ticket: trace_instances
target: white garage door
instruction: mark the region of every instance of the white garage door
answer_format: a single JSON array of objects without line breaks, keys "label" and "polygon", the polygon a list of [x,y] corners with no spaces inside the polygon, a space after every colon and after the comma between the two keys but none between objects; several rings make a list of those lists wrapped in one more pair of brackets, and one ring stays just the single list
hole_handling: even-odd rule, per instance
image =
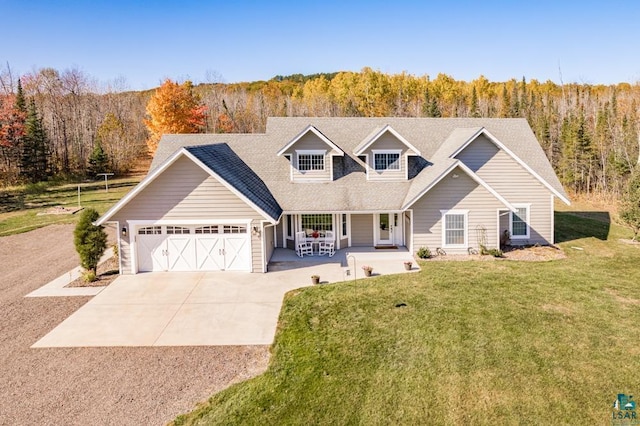
[{"label": "white garage door", "polygon": [[218,225],[186,226],[168,225],[166,226],[152,226],[142,227],[137,230],[136,243],[138,266],[138,271],[209,271],[228,270],[251,271],[251,255],[250,238],[245,225]]}]

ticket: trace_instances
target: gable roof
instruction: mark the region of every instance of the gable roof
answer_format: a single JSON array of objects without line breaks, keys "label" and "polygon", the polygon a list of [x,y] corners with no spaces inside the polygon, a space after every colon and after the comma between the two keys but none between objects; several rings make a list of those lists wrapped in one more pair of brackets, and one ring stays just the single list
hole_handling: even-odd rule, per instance
[{"label": "gable roof", "polygon": [[498,139],[489,132],[486,128],[482,127],[461,144],[450,156],[454,158],[468,146],[478,137],[483,134],[485,136],[494,144],[510,156],[542,184],[564,202],[570,205],[570,202],[564,191],[559,191],[555,188],[534,170],[529,165],[516,155]]},{"label": "gable roof", "polygon": [[300,140],[303,136],[310,132],[314,134],[329,146],[329,147],[337,152],[337,155],[344,155],[344,151],[336,145],[321,132],[317,128],[312,125],[308,125],[306,128],[295,137],[281,149],[278,151],[277,156],[281,156],[283,154]]},{"label": "gable roof", "polygon": [[392,134],[395,137],[409,149],[415,153],[415,155],[421,155],[420,151],[409,142],[400,134],[396,131],[388,124],[381,128],[374,129],[372,133],[367,136],[359,145],[354,148],[354,153],[356,156],[360,155],[385,133],[388,132]]},{"label": "gable roof", "polygon": [[[388,118],[272,117],[267,120],[266,132],[255,134],[192,134],[164,135],[160,142],[151,166],[151,173],[163,164],[174,152],[182,147],[225,143],[266,185],[284,212],[389,211],[400,211],[417,195],[434,181],[455,159],[450,156],[483,128],[503,144],[514,156],[526,160],[526,164],[552,188],[555,195],[562,195],[562,201],[568,201],[564,190],[538,142],[525,119],[447,118]],[[381,131],[388,124],[421,152],[421,157],[409,157],[427,163],[418,174],[408,181],[367,181],[365,168],[352,153],[364,140],[368,141]],[[282,148],[283,141],[292,141],[301,134],[300,129],[308,129],[309,125],[322,130],[322,134],[345,152],[343,157],[334,157],[335,180],[319,183],[295,183],[290,181],[290,161],[276,155]]]},{"label": "gable roof", "polygon": [[185,150],[199,160],[212,172],[230,185],[274,221],[278,220],[282,212],[282,209],[265,184],[247,164],[225,143],[202,146],[194,146],[186,147]]},{"label": "gable roof", "polygon": [[237,155],[226,143],[206,145],[191,147],[183,147],[178,150],[160,165],[154,169],[131,191],[96,221],[97,225],[105,224],[116,213],[126,205],[178,159],[184,156],[188,157],[197,165],[220,182],[250,205],[266,219],[274,223],[279,219],[282,210],[278,203],[264,183]]}]

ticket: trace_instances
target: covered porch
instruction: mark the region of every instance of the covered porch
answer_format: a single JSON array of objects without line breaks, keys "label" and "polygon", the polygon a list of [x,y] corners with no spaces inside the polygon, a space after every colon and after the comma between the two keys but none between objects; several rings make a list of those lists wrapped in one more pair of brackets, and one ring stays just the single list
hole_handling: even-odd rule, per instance
[{"label": "covered porch", "polygon": [[[411,211],[387,211],[383,212],[372,212],[296,213],[290,212],[284,214],[274,230],[274,247],[279,248],[285,248],[295,250],[298,241],[302,239],[316,244],[324,240],[329,236],[335,243],[335,250],[354,249],[369,249],[390,247],[411,247]],[[314,252],[318,251],[318,247],[314,245]]]},{"label": "covered porch", "polygon": [[[336,282],[364,278],[365,276],[362,266],[367,265],[373,268],[372,276],[416,272],[420,270],[418,263],[406,247],[402,246],[396,248],[378,249],[371,247],[352,247],[337,249],[334,256],[322,255],[305,256],[301,257],[297,256],[295,250],[283,248],[276,248],[268,264],[267,272],[281,271],[297,269],[308,269],[310,275],[319,275],[322,283]],[[404,264],[408,261],[412,262],[412,270],[406,270]]]}]

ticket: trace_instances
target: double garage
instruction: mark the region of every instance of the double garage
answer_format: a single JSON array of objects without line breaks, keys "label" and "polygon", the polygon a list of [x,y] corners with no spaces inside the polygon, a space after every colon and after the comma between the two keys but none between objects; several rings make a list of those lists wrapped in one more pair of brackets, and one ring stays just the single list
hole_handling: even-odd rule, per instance
[{"label": "double garage", "polygon": [[142,272],[149,271],[218,271],[222,270],[243,271],[251,271],[252,262],[251,255],[251,239],[247,224],[237,224],[229,223],[225,224],[190,225],[184,224],[160,225],[133,225],[134,242],[132,246],[132,258],[137,261],[137,271]]}]

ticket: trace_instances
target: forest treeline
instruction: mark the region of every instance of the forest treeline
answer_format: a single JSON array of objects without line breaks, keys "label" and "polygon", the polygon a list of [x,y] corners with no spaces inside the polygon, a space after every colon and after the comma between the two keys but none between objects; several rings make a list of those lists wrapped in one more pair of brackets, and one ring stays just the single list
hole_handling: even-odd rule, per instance
[{"label": "forest treeline", "polygon": [[[640,123],[639,119],[640,87],[638,83],[620,83],[615,85],[559,84],[522,78],[501,82],[492,82],[482,76],[470,82],[457,80],[443,73],[433,78],[405,73],[389,74],[365,68],[359,72],[341,72],[306,75],[277,76],[268,81],[229,84],[215,83],[194,85],[193,89],[205,111],[203,132],[263,132],[268,116],[445,117],[521,117],[527,119],[563,184],[571,192],[597,192],[618,197],[624,189],[628,178],[638,164]],[[76,69],[61,71],[45,68],[19,76],[26,105],[33,101],[34,109],[46,133],[47,176],[81,176],[96,172],[95,153],[98,144],[104,155],[106,168],[115,173],[126,173],[147,154],[148,130],[145,125],[146,107],[154,91],[124,91],[116,87],[99,88],[92,77]],[[26,179],[21,173],[25,160],[20,147],[7,142],[6,132],[10,129],[11,113],[7,113],[16,102],[18,79],[7,66],[0,74],[0,180],[7,185]]]}]

